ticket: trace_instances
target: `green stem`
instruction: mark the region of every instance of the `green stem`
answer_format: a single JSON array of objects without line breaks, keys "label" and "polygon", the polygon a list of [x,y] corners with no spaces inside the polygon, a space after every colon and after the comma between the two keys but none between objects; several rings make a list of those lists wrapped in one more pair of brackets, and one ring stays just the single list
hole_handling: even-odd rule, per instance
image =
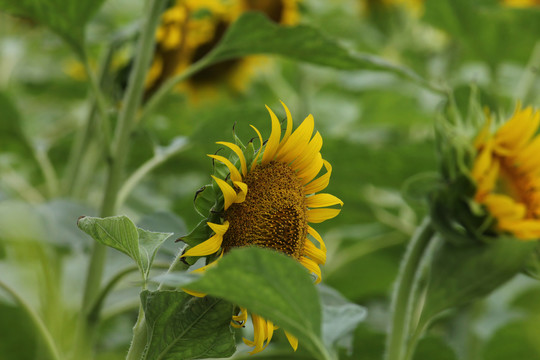
[{"label": "green stem", "polygon": [[146,324],[142,302],[139,307],[139,312],[137,321],[133,329],[133,338],[127,355],[125,360],[141,360],[146,346],[147,340],[147,331]]},{"label": "green stem", "polygon": [[49,198],[53,198],[57,195],[59,187],[58,178],[55,171],[54,167],[51,162],[47,154],[46,146],[39,145],[34,147],[33,146],[34,155],[39,166],[44,176],[47,187],[47,191]]},{"label": "green stem", "polygon": [[205,57],[188,67],[184,72],[169,79],[162,85],[159,88],[150,98],[146,103],[140,115],[140,119],[144,119],[163,99],[177,84],[187,79],[196,73],[208,66],[213,62],[207,57]]},{"label": "green stem", "polygon": [[27,314],[35,325],[38,335],[40,335],[45,345],[48,355],[51,360],[59,360],[60,356],[58,350],[50,333],[40,317],[38,315],[22,297],[18,295],[15,291],[6,284],[0,281],[0,288],[4,289],[21,307]]},{"label": "green stem", "polygon": [[423,256],[434,234],[430,219],[427,217],[416,231],[408,246],[400,267],[397,280],[395,284],[392,296],[391,309],[391,326],[389,330],[386,346],[385,360],[405,360],[406,358],[409,335],[409,326],[411,322],[411,315],[413,295],[415,288],[415,279],[417,275],[417,271],[421,265]]}]

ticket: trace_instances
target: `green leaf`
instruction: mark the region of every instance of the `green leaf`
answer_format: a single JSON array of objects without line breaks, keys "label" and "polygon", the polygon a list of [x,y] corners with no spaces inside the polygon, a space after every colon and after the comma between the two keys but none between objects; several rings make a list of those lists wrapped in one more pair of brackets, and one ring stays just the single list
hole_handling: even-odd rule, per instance
[{"label": "green leaf", "polygon": [[232,304],[220,299],[209,297],[199,298],[193,297],[183,292],[169,291],[142,291],[141,296],[141,302],[144,310],[148,333],[148,339],[147,348],[143,359],[154,360],[192,359],[230,357],[235,350],[235,339],[230,324],[233,308]]},{"label": "green leaf", "polygon": [[305,346],[316,358],[321,358],[326,351],[320,338],[321,330],[321,310],[317,291],[305,268],[289,257],[272,250],[251,247],[233,250],[221,259],[217,265],[207,270],[202,278],[190,284],[185,288],[205,293],[225,299],[274,322],[297,337],[301,346]]},{"label": "green leaf", "polygon": [[407,67],[394,64],[380,57],[369,54],[353,52],[342,45],[336,40],[328,37],[319,30],[309,25],[300,25],[288,27],[278,25],[262,14],[254,12],[243,14],[228,30],[223,39],[212,52],[204,59],[211,64],[252,54],[270,54],[279,55],[301,61],[343,70],[350,70],[371,69],[389,71],[427,86],[431,87],[427,82]]},{"label": "green leaf", "polygon": [[500,238],[490,244],[473,244],[466,246],[457,246],[445,241],[435,251],[430,270],[430,275],[422,318],[420,323],[424,323],[444,310],[461,305],[486,295],[510,279],[523,269],[526,260],[530,255],[537,243],[521,241],[511,238]]},{"label": "green leaf", "polygon": [[214,205],[216,201],[216,195],[214,190],[211,184],[209,184],[202,187],[196,192],[194,200],[194,205],[197,212],[203,217],[207,217],[211,209]]},{"label": "green leaf", "polygon": [[533,315],[526,319],[516,321],[506,325],[497,331],[484,347],[484,351],[482,359],[487,360],[500,360],[515,359],[540,360],[540,328],[537,326],[540,319],[538,315]]},{"label": "green leaf", "polygon": [[334,344],[354,331],[359,323],[365,319],[367,311],[364,308],[347,300],[335,290],[326,286],[319,286],[318,288],[322,303],[323,310],[322,323],[322,331],[323,339],[327,347],[331,348]]},{"label": "green leaf", "polygon": [[173,233],[166,233],[152,232],[137,228],[133,222],[126,216],[116,216],[107,218],[87,217],[83,217],[78,220],[78,227],[97,241],[105,245],[116,249],[124,253],[133,259],[139,267],[145,279],[148,275],[148,273],[156,253],[160,245]]},{"label": "green leaf", "polygon": [[20,16],[31,19],[48,27],[59,35],[78,51],[82,52],[85,37],[84,34],[86,25],[101,6],[104,0],[20,0],[16,1],[8,0],[0,0],[0,9],[17,16]]},{"label": "green leaf", "polygon": [[22,127],[22,120],[19,111],[11,99],[4,92],[0,92],[0,111],[3,121],[0,122],[0,141],[2,144],[2,151],[5,152],[9,151],[12,152],[17,153],[28,158],[32,157],[32,149],[29,147],[24,135]]}]

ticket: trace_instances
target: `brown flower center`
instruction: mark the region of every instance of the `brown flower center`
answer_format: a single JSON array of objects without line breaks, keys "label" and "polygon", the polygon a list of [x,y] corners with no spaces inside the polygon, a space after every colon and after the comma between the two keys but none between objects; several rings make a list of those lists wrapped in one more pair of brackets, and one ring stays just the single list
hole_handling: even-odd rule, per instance
[{"label": "brown flower center", "polygon": [[225,219],[229,221],[229,227],[224,237],[222,246],[226,252],[232,248],[253,245],[272,248],[292,256],[297,259],[302,255],[304,243],[307,233],[307,210],[304,191],[302,184],[292,169],[284,163],[273,161],[265,165],[259,165],[245,177],[244,181],[248,186],[247,196],[244,202],[231,205],[225,213]]}]

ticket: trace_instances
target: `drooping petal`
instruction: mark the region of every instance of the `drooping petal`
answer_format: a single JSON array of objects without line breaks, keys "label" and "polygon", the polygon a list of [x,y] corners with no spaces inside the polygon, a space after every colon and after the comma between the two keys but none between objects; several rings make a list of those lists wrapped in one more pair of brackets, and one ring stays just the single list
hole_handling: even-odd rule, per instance
[{"label": "drooping petal", "polygon": [[320,223],[329,219],[333,218],[339,214],[341,210],[342,209],[334,209],[330,208],[328,209],[316,209],[308,210],[307,215],[307,221],[311,223]]},{"label": "drooping petal", "polygon": [[238,203],[244,202],[248,191],[248,185],[243,182],[237,181],[235,181],[234,184],[236,186],[241,190],[238,192],[236,200],[233,202]]},{"label": "drooping petal", "polygon": [[296,351],[298,347],[298,339],[294,336],[288,332],[286,331],[285,330],[285,334],[290,344],[294,351]]},{"label": "drooping petal", "polygon": [[207,225],[217,234],[220,235],[224,235],[228,229],[229,227],[229,221],[224,221],[223,224],[219,224],[208,222],[207,221]]},{"label": "drooping petal", "polygon": [[208,264],[197,269],[192,271],[191,273],[199,274],[203,274],[204,273],[209,269],[217,265],[218,261],[223,257],[223,251],[222,251],[219,257],[214,261]]},{"label": "drooping petal", "polygon": [[213,180],[214,179],[221,190],[223,194],[224,198],[224,209],[227,210],[231,204],[232,205],[237,199],[237,195],[235,191],[227,182],[212,175]]},{"label": "drooping petal", "polygon": [[236,328],[240,328],[244,326],[247,320],[248,314],[246,308],[240,308],[240,314],[238,315],[233,315],[232,318],[231,325]]},{"label": "drooping petal", "polygon": [[271,161],[274,157],[278,149],[279,144],[281,136],[281,130],[280,123],[278,119],[272,110],[267,106],[266,107],[271,116],[272,128],[270,136],[268,140],[263,154],[262,163],[264,165]]},{"label": "drooping petal", "polygon": [[331,164],[327,161],[323,159],[323,163],[327,171],[327,173],[312,181],[304,187],[304,190],[305,194],[310,194],[315,193],[322,190],[328,186],[332,170]]},{"label": "drooping petal", "polygon": [[319,265],[314,261],[303,256],[301,256],[299,260],[300,264],[302,265],[311,272],[315,274],[318,278],[314,281],[317,285],[322,279],[321,271]]},{"label": "drooping petal", "polygon": [[318,248],[310,241],[306,239],[304,246],[303,255],[307,256],[311,259],[317,264],[325,264],[326,260],[326,251]]},{"label": "drooping petal", "polygon": [[324,242],[322,238],[318,232],[310,226],[308,226],[307,229],[308,234],[309,234],[315,238],[319,243],[321,250],[323,250],[326,254],[326,247]]},{"label": "drooping petal", "polygon": [[184,288],[182,288],[182,292],[183,291],[192,296],[201,298],[206,296],[208,294],[199,292],[189,290]]},{"label": "drooping petal", "polygon": [[211,158],[219,161],[226,165],[230,172],[232,182],[233,181],[242,181],[242,176],[241,176],[239,171],[230,160],[222,156],[209,154],[207,156]]},{"label": "drooping petal", "polygon": [[226,146],[232,150],[238,157],[241,164],[242,175],[245,177],[247,174],[247,166],[246,159],[242,151],[239,146],[233,143],[227,142],[218,142],[216,143],[222,145]]},{"label": "drooping petal", "polygon": [[340,204],[339,205],[343,206],[343,202],[340,199],[333,195],[325,193],[320,193],[322,194],[317,194],[306,198],[306,205],[311,208],[315,208],[326,207]]},{"label": "drooping petal", "polygon": [[207,240],[191,248],[183,254],[182,253],[181,257],[192,256],[204,256],[213,254],[217,252],[220,248],[223,240],[223,235],[216,234]]}]

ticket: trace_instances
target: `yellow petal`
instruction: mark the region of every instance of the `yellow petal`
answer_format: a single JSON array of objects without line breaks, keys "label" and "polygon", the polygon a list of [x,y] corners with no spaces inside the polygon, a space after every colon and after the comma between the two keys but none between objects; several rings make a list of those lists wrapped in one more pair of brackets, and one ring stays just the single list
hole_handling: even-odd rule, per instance
[{"label": "yellow petal", "polygon": [[206,294],[204,293],[193,291],[183,288],[182,287],[182,291],[186,292],[187,293],[192,296],[201,298],[206,296]]},{"label": "yellow petal", "polygon": [[480,152],[477,156],[474,163],[471,173],[472,177],[478,182],[488,171],[492,165],[493,149],[493,141],[488,141]]},{"label": "yellow petal", "polygon": [[242,181],[242,177],[240,173],[234,164],[226,158],[222,156],[208,154],[207,156],[211,158],[219,161],[226,165],[230,172],[232,182],[238,181]]},{"label": "yellow petal", "polygon": [[320,153],[317,154],[313,161],[307,166],[303,169],[297,172],[297,177],[301,179],[303,185],[305,185],[315,178],[320,171],[323,166],[324,162]]},{"label": "yellow petal", "polygon": [[223,235],[224,235],[228,229],[229,227],[229,221],[224,221],[223,224],[219,224],[208,222],[207,221],[207,225],[216,233],[214,234]]},{"label": "yellow petal", "polygon": [[296,351],[298,347],[298,339],[294,336],[288,332],[286,331],[285,330],[285,334],[290,344],[294,351]]},{"label": "yellow petal", "polygon": [[323,250],[326,254],[326,247],[324,242],[322,238],[318,232],[310,226],[308,226],[307,232],[316,239],[319,243],[321,250]]},{"label": "yellow petal", "polygon": [[286,163],[290,163],[303,153],[308,145],[313,132],[314,126],[314,120],[312,115],[310,114],[302,123],[291,135],[287,141],[280,149],[276,156],[278,160]]},{"label": "yellow petal", "polygon": [[320,193],[322,194],[317,194],[306,198],[306,205],[311,208],[327,207],[340,204],[339,205],[343,206],[343,202],[340,199],[333,195],[325,193]]},{"label": "yellow petal", "polygon": [[247,174],[247,168],[246,159],[242,151],[239,146],[233,143],[227,142],[218,142],[216,143],[222,145],[226,146],[232,150],[238,157],[241,164],[241,168],[244,178]]},{"label": "yellow petal", "polygon": [[233,204],[237,199],[237,195],[235,191],[227,182],[212,175],[213,180],[214,179],[221,190],[223,194],[224,198],[224,209],[227,210],[231,204]]},{"label": "yellow petal", "polygon": [[236,328],[240,328],[244,326],[247,320],[247,318],[248,314],[246,309],[244,308],[240,308],[240,314],[238,315],[233,315],[232,318],[231,325]]},{"label": "yellow petal", "polygon": [[316,209],[308,210],[307,214],[307,218],[308,222],[313,223],[320,223],[326,220],[333,218],[339,214],[341,210],[342,209],[333,209],[329,208],[331,209]]},{"label": "yellow petal", "polygon": [[322,147],[323,142],[322,137],[318,131],[316,133],[309,143],[304,152],[304,153],[299,156],[290,166],[295,170],[302,169],[308,165],[316,158]]},{"label": "yellow petal", "polygon": [[322,277],[320,268],[318,264],[314,261],[303,256],[299,259],[300,264],[302,265],[311,272],[315,274],[318,277],[315,281],[316,285],[317,284],[321,281]]},{"label": "yellow petal", "polygon": [[287,122],[286,130],[283,138],[280,143],[279,148],[280,148],[286,143],[292,132],[293,124],[292,117],[290,112],[287,106],[281,101],[280,101],[285,110],[286,114]]},{"label": "yellow petal", "polygon": [[235,201],[233,202],[238,203],[244,202],[247,194],[248,188],[247,184],[244,183],[239,181],[235,181],[234,184],[236,186],[240,189],[239,193],[238,193]]},{"label": "yellow petal", "polygon": [[223,256],[223,252],[221,252],[220,256],[214,261],[202,267],[192,271],[191,273],[202,274],[212,267],[216,266],[218,262]]},{"label": "yellow petal", "polygon": [[305,186],[304,189],[305,194],[311,194],[322,190],[328,186],[332,170],[331,164],[327,161],[323,159],[323,163],[327,171],[327,173],[314,180]]},{"label": "yellow petal", "polygon": [[204,256],[213,254],[217,252],[220,248],[223,240],[223,235],[215,234],[209,239],[191,248],[180,257],[193,256]]},{"label": "yellow petal", "polygon": [[326,260],[326,251],[318,248],[310,241],[306,239],[304,246],[303,255],[307,256],[317,263],[318,264],[325,264]]},{"label": "yellow petal", "polygon": [[276,116],[270,108],[267,105],[266,108],[270,114],[271,118],[272,126],[272,130],[269,138],[266,144],[261,163],[264,165],[271,161],[274,157],[278,149],[279,144],[281,136],[281,130],[280,123]]},{"label": "yellow petal", "polygon": [[251,171],[254,169],[257,163],[257,161],[263,146],[263,141],[262,136],[258,129],[252,125],[250,125],[254,130],[257,134],[259,138],[260,142],[260,147],[252,163],[251,167]]}]

